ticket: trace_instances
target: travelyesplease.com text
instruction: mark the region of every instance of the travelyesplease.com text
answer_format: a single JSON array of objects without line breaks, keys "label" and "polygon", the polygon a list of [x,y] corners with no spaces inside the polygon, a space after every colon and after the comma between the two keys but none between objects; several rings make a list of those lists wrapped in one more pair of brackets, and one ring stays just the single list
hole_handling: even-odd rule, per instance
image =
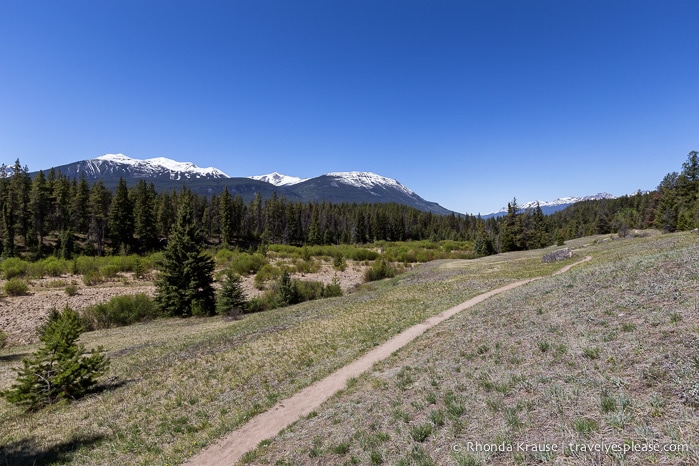
[{"label": "travelyesplease.com text", "polygon": [[452,451],[473,453],[482,452],[486,453],[511,452],[587,453],[624,454],[632,452],[637,453],[673,453],[690,451],[689,445],[681,444],[670,444],[625,442],[621,443],[575,443],[571,442],[553,443],[526,442],[502,443],[469,442],[455,443],[451,446]]}]

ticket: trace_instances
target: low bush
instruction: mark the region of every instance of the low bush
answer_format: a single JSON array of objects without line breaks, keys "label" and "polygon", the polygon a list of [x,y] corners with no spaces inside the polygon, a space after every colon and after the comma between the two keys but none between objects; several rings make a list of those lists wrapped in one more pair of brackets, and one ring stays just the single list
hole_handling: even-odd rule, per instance
[{"label": "low bush", "polygon": [[316,281],[294,280],[296,287],[298,295],[299,302],[308,301],[322,298],[324,290],[324,283]]},{"label": "low bush", "polygon": [[78,294],[79,288],[76,282],[74,282],[70,284],[65,286],[65,292],[67,296],[75,296]]},{"label": "low bush", "polygon": [[110,265],[105,265],[99,268],[99,273],[106,279],[115,279],[120,271],[119,265],[108,264]]},{"label": "low bush", "polygon": [[23,296],[28,294],[28,285],[26,281],[22,279],[16,278],[12,278],[5,283],[4,288],[5,293],[10,296]]},{"label": "low bush", "polygon": [[43,262],[43,268],[46,275],[53,277],[57,277],[62,275],[68,273],[69,269],[69,263],[63,259],[59,259],[54,257],[50,257],[40,262]]},{"label": "low bush", "polygon": [[271,280],[278,279],[282,274],[282,270],[279,268],[270,264],[265,264],[256,274],[254,280],[254,286],[258,289],[264,289],[266,282]]},{"label": "low bush", "polygon": [[311,259],[308,260],[296,261],[295,266],[295,271],[298,273],[317,273],[320,269],[320,264],[318,261]]},{"label": "low bush", "polygon": [[83,318],[86,327],[90,330],[94,330],[115,327],[124,326],[143,321],[151,320],[159,316],[156,304],[153,299],[143,293],[132,295],[116,296],[106,303],[99,304],[86,308],[82,313]]},{"label": "low bush", "polygon": [[95,272],[99,269],[99,265],[96,257],[81,256],[76,258],[72,261],[71,268],[70,272],[75,275],[83,275],[87,274],[91,272]]},{"label": "low bush", "polygon": [[243,276],[255,274],[265,265],[268,263],[267,259],[260,254],[256,254],[240,253],[233,258],[230,266],[233,271]]},{"label": "low bush", "polygon": [[45,286],[48,288],[62,288],[64,287],[69,283],[65,280],[59,279],[48,281]]},{"label": "low bush", "polygon": [[99,284],[104,283],[105,280],[99,270],[89,270],[84,273],[82,278],[83,282],[86,286],[90,286]]},{"label": "low bush", "polygon": [[1,330],[0,331],[0,349],[4,348],[7,344],[8,338],[7,334]]},{"label": "low bush", "polygon": [[2,271],[5,278],[9,280],[15,277],[19,277],[25,275],[27,271],[27,264],[24,260],[17,258],[14,257],[6,259],[2,262]]},{"label": "low bush", "polygon": [[366,270],[364,278],[366,282],[380,280],[386,278],[393,278],[396,274],[394,267],[383,259],[380,259],[375,261],[371,268]]},{"label": "low bush", "polygon": [[343,291],[340,285],[339,280],[336,275],[330,284],[325,285],[323,292],[323,297],[326,298],[342,296],[343,295]]}]

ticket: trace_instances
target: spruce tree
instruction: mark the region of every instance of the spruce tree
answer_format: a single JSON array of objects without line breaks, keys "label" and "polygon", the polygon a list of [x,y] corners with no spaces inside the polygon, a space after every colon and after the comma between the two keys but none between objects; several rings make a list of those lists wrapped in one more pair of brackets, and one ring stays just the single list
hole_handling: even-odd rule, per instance
[{"label": "spruce tree", "polygon": [[28,410],[35,410],[62,400],[72,400],[80,397],[96,384],[96,378],[105,373],[109,365],[109,361],[104,354],[102,348],[90,351],[89,356],[82,356],[86,351],[84,345],[76,343],[83,329],[79,314],[70,308],[66,308],[61,312],[53,311],[48,321],[39,329],[40,339],[43,344],[32,356],[23,360],[23,366],[16,370],[18,377],[10,389],[1,393],[9,402],[26,406]]},{"label": "spruce tree", "polygon": [[110,235],[117,250],[129,251],[133,242],[134,228],[134,218],[133,205],[128,195],[128,189],[124,179],[120,178],[117,188],[109,208],[109,227]]},{"label": "spruce tree", "polygon": [[175,226],[169,238],[168,244],[164,252],[158,278],[156,282],[157,293],[155,299],[161,311],[166,315],[184,317],[195,315],[213,315],[215,311],[215,293],[212,285],[214,265],[214,260],[203,252],[202,239],[193,221],[191,199],[185,196],[179,208]]},{"label": "spruce tree", "polygon": [[242,279],[238,274],[231,270],[227,270],[224,276],[221,288],[217,294],[216,309],[219,314],[223,314],[233,312],[236,310],[243,312],[247,311],[247,301],[242,286]]},{"label": "spruce tree", "polygon": [[104,246],[106,239],[108,220],[108,216],[111,199],[110,193],[104,186],[103,182],[100,180],[92,186],[89,198],[89,206],[90,223],[88,236],[92,241],[96,248],[97,255],[101,256],[104,250]]},{"label": "spruce tree", "polygon": [[36,233],[37,251],[38,255],[42,255],[43,241],[47,231],[47,224],[50,208],[49,199],[50,201],[50,188],[45,178],[43,171],[39,171],[32,181],[30,194],[29,205],[35,235]]},{"label": "spruce tree", "polygon": [[277,286],[277,294],[279,302],[282,307],[300,303],[300,297],[298,288],[295,282],[291,278],[288,272],[284,271],[279,279]]},{"label": "spruce tree", "polygon": [[138,240],[139,250],[143,252],[150,251],[156,247],[157,241],[157,232],[155,220],[155,200],[156,196],[155,189],[152,183],[148,186],[144,180],[139,180],[134,195],[134,234]]},{"label": "spruce tree", "polygon": [[86,179],[84,171],[81,173],[79,182],[74,180],[71,186],[70,215],[71,224],[75,232],[81,234],[87,233],[90,226],[91,215],[90,200],[90,187]]}]

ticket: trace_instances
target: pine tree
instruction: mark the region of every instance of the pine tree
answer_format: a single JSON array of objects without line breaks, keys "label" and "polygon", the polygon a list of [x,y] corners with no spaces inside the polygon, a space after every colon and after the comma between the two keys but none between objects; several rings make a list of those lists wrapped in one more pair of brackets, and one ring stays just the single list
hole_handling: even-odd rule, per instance
[{"label": "pine tree", "polygon": [[29,202],[29,195],[31,183],[27,167],[22,167],[18,158],[12,168],[13,174],[10,180],[9,190],[10,194],[10,206],[14,212],[13,215],[15,222],[15,232],[23,238],[23,244],[27,246],[30,220],[30,212],[28,208]]},{"label": "pine tree", "polygon": [[232,242],[233,219],[232,218],[232,197],[231,197],[227,187],[225,187],[224,191],[218,200],[218,211],[220,227],[221,244],[224,246],[229,246]]},{"label": "pine tree", "polygon": [[213,259],[203,253],[202,239],[192,219],[192,206],[190,196],[185,196],[179,207],[177,219],[175,226],[163,255],[159,276],[156,282],[157,293],[155,299],[162,312],[166,315],[184,317],[195,315],[213,315],[215,311],[215,293],[212,285],[214,265]]},{"label": "pine tree", "polygon": [[24,405],[31,411],[61,400],[72,400],[80,397],[95,385],[97,377],[105,373],[109,365],[109,361],[104,354],[102,348],[90,351],[89,356],[82,356],[86,351],[84,345],[76,343],[83,329],[78,312],[66,307],[62,312],[53,311],[48,321],[40,329],[40,339],[43,344],[32,356],[23,360],[23,366],[16,370],[18,377],[9,390],[2,392],[2,396],[12,403]]},{"label": "pine tree", "polygon": [[659,199],[657,207],[657,211],[655,220],[656,226],[664,231],[671,232],[676,231],[678,220],[678,208],[677,191],[678,175],[675,171],[666,175],[658,187]]},{"label": "pine tree", "polygon": [[37,253],[41,256],[43,245],[43,239],[47,232],[47,224],[50,208],[49,202],[50,196],[50,188],[45,178],[43,171],[39,171],[32,181],[29,203],[29,208],[31,212],[34,231],[36,235],[37,247]]},{"label": "pine tree", "polygon": [[311,245],[316,245],[321,244],[320,222],[319,217],[318,208],[317,204],[314,204],[312,209],[311,218],[307,234],[307,243]]},{"label": "pine tree", "polygon": [[244,312],[247,310],[247,301],[242,286],[242,280],[240,276],[232,270],[229,270],[225,273],[221,288],[217,294],[216,309],[219,314],[223,314],[237,311]]},{"label": "pine tree", "polygon": [[87,233],[89,229],[91,216],[90,213],[90,187],[86,179],[84,172],[81,172],[81,176],[78,182],[73,181],[71,186],[72,196],[70,204],[70,210],[71,224],[74,231],[81,234]]},{"label": "pine tree", "polygon": [[103,252],[106,239],[109,209],[111,196],[104,186],[101,180],[92,186],[89,201],[90,225],[88,235],[96,247],[97,256],[101,256]]},{"label": "pine tree", "polygon": [[128,189],[125,181],[121,176],[109,209],[109,231],[116,250],[130,250],[133,243],[134,227],[134,217],[133,206],[128,194]]},{"label": "pine tree", "polygon": [[284,271],[281,276],[278,282],[277,294],[281,307],[296,304],[301,301],[297,284],[292,281],[288,272]]},{"label": "pine tree", "polygon": [[49,197],[50,202],[49,211],[49,230],[62,231],[68,228],[69,224],[71,193],[71,183],[69,179],[58,172],[57,175],[52,168],[47,179],[50,192]]},{"label": "pine tree", "polygon": [[14,238],[15,236],[13,211],[9,202],[5,202],[2,208],[2,236],[3,234],[2,253],[3,257],[7,258],[16,256],[16,248]]},{"label": "pine tree", "polygon": [[139,180],[135,190],[133,206],[134,204],[134,234],[138,240],[138,246],[140,251],[144,252],[153,250],[157,243],[157,233],[155,221],[155,200],[156,196],[155,189],[152,183],[147,187],[145,180]]}]

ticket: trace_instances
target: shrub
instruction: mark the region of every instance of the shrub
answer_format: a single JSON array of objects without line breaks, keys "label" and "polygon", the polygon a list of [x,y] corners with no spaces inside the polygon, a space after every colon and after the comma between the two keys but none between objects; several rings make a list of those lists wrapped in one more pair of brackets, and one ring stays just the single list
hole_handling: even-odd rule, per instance
[{"label": "shrub", "polygon": [[133,254],[126,256],[117,256],[110,258],[110,265],[116,266],[119,272],[135,272],[139,265],[141,261],[140,256]]},{"label": "shrub", "polygon": [[116,296],[106,303],[99,304],[86,308],[83,312],[83,319],[88,329],[93,330],[130,325],[134,323],[153,319],[158,316],[158,312],[156,304],[153,299],[142,293],[132,295]]},{"label": "shrub", "polygon": [[51,256],[43,261],[43,267],[45,274],[49,276],[54,277],[60,276],[68,272],[68,264],[65,260],[56,258]]},{"label": "shrub", "polygon": [[231,267],[237,274],[245,276],[255,274],[268,262],[266,258],[260,254],[255,254],[241,253],[235,256],[231,262]]},{"label": "shrub", "polygon": [[343,296],[343,291],[340,285],[338,277],[334,275],[332,282],[324,287],[323,292],[323,297],[327,298],[334,297]]},{"label": "shrub", "polygon": [[259,297],[253,297],[248,303],[247,308],[247,312],[252,313],[261,312],[274,308],[269,306],[269,301],[264,296]]},{"label": "shrub", "polygon": [[90,351],[88,356],[83,356],[86,351],[85,347],[77,342],[83,328],[79,314],[68,307],[62,312],[53,311],[48,321],[39,328],[42,345],[31,357],[23,359],[23,366],[17,370],[17,379],[9,390],[0,393],[8,402],[26,406],[28,410],[36,410],[61,400],[71,400],[83,396],[96,382],[96,378],[106,372],[109,362],[101,348]]},{"label": "shrub", "polygon": [[5,293],[10,296],[23,296],[28,294],[28,285],[26,281],[22,279],[17,278],[13,278],[5,283],[4,288]]},{"label": "shrub", "polygon": [[111,279],[116,278],[120,270],[119,266],[110,264],[100,267],[99,271],[102,276],[106,279]]},{"label": "shrub", "polygon": [[75,296],[78,294],[79,288],[76,282],[73,282],[65,287],[65,292],[67,296]]},{"label": "shrub", "polygon": [[281,269],[270,264],[265,264],[256,274],[254,280],[254,286],[258,289],[264,289],[265,283],[270,280],[277,279],[282,275]]},{"label": "shrub", "polygon": [[297,272],[302,273],[317,273],[320,269],[320,263],[312,259],[310,260],[304,260],[296,264],[295,268]]},{"label": "shrub", "polygon": [[298,302],[308,301],[311,300],[319,299],[323,297],[324,286],[322,282],[312,281],[298,280],[294,280],[296,287],[298,295]]},{"label": "shrub", "polygon": [[2,262],[2,270],[6,279],[11,279],[15,277],[24,276],[27,271],[27,263],[21,259],[13,257],[6,259]]},{"label": "shrub", "polygon": [[83,282],[86,286],[90,286],[98,284],[103,283],[105,280],[99,270],[89,270],[84,273],[82,278]]},{"label": "shrub", "polygon": [[87,274],[91,272],[96,272],[99,267],[97,261],[95,257],[81,256],[76,258],[72,261],[71,268],[71,273],[75,275],[83,275]]},{"label": "shrub", "polygon": [[4,331],[0,330],[0,349],[4,348],[7,345],[8,337],[6,333]]},{"label": "shrub", "polygon": [[384,259],[380,259],[375,261],[371,268],[365,272],[365,281],[375,281],[380,280],[386,278],[390,278],[394,277],[396,273],[394,268],[388,263]]}]

